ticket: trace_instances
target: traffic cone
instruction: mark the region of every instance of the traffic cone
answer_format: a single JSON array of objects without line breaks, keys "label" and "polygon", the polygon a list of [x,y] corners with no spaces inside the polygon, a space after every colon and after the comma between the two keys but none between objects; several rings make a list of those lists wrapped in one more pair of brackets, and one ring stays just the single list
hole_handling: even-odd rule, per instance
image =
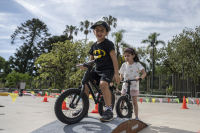
[{"label": "traffic cone", "polygon": [[48,101],[47,101],[47,97],[44,97],[43,101],[41,102],[50,102]]},{"label": "traffic cone", "polygon": [[98,105],[100,103],[98,103],[96,104],[95,105],[95,109],[93,109],[91,113],[99,113],[98,110]]},{"label": "traffic cone", "polygon": [[41,92],[40,94],[39,92],[37,96],[41,96]]},{"label": "traffic cone", "polygon": [[142,98],[139,99],[141,103],[142,104],[143,99]]},{"label": "traffic cone", "polygon": [[46,92],[45,95],[46,96],[47,96]]},{"label": "traffic cone", "polygon": [[67,102],[63,101],[62,106],[62,110],[69,110],[69,108],[67,108],[66,103]]},{"label": "traffic cone", "polygon": [[196,99],[196,102],[199,107],[199,99]]},{"label": "traffic cone", "polygon": [[184,95],[183,100],[182,108],[179,109],[188,109],[186,104],[186,100]]}]

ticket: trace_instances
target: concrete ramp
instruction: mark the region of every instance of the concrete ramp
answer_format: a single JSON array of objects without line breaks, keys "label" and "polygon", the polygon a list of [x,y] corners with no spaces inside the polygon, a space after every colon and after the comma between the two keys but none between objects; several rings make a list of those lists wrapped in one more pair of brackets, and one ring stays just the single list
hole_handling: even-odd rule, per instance
[{"label": "concrete ramp", "polygon": [[122,118],[116,118],[112,121],[108,122],[101,122],[99,121],[99,117],[87,117],[78,123],[71,125],[67,125],[63,123],[62,123],[58,120],[52,122],[30,133],[136,133],[146,127],[147,127],[147,125],[141,121],[137,120]]}]

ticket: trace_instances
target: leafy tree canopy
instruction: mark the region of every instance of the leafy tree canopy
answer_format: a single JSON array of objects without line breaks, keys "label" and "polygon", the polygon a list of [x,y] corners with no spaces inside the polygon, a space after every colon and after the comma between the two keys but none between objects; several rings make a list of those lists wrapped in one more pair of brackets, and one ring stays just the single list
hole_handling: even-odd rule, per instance
[{"label": "leafy tree canopy", "polygon": [[[47,77],[53,80],[50,81],[55,81],[54,77],[57,77],[56,82],[56,87],[60,89],[74,87],[81,83],[82,82],[80,82],[84,73],[84,71],[79,69],[80,68],[76,68],[76,64],[85,62],[89,57],[89,54],[88,54],[90,47],[93,43],[94,42],[89,42],[86,46],[83,41],[84,40],[75,41],[77,42],[72,43],[68,40],[63,43],[60,42],[52,44],[53,45],[53,49],[50,53],[44,54],[43,54],[36,60],[35,64],[40,74],[37,78],[38,81],[38,79],[43,80],[47,80]],[[39,81],[38,84],[36,85],[39,85]]]},{"label": "leafy tree canopy", "polygon": [[200,26],[198,27],[196,27],[195,30],[190,30],[186,28],[178,35],[174,36],[172,40],[168,42],[167,50],[169,58],[169,63],[173,65],[177,72],[182,73],[182,68],[184,65],[184,73],[185,75],[190,77],[192,81],[197,82],[200,75]]}]

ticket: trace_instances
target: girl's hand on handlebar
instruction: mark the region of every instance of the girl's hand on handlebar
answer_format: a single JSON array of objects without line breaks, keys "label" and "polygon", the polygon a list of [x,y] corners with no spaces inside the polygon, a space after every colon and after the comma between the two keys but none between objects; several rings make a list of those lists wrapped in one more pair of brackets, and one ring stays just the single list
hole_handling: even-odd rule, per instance
[{"label": "girl's hand on handlebar", "polygon": [[138,77],[134,78],[138,81],[139,81],[140,77]]},{"label": "girl's hand on handlebar", "polygon": [[[86,70],[88,68],[86,67],[80,66],[79,68],[83,70]],[[81,63],[76,64],[79,65],[81,65]]]}]

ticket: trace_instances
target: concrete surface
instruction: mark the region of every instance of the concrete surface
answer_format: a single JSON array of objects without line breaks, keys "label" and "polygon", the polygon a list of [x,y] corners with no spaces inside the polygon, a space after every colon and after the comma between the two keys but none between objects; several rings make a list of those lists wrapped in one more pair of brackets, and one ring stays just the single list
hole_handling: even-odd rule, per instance
[{"label": "concrete surface", "polygon": [[[40,102],[44,100],[41,96],[34,99],[30,96],[18,97],[14,103],[12,103],[12,98],[9,96],[0,96],[0,104],[6,107],[0,107],[0,133],[29,133],[39,129],[39,128],[57,120],[57,119],[54,113],[54,105],[56,98],[48,98],[48,102]],[[145,123],[149,125],[149,126],[138,133],[195,133],[200,132],[200,107],[195,104],[187,104],[188,109],[179,109],[182,107],[182,103],[174,103],[176,104],[168,103],[161,103],[157,102],[153,103],[147,103],[143,101],[142,105],[138,100],[139,110],[139,118]],[[99,117],[99,114],[90,113],[94,108],[94,101],[90,99],[90,103],[89,116]],[[116,114],[114,110],[114,117],[116,117]],[[135,117],[133,114],[133,118]]]}]

